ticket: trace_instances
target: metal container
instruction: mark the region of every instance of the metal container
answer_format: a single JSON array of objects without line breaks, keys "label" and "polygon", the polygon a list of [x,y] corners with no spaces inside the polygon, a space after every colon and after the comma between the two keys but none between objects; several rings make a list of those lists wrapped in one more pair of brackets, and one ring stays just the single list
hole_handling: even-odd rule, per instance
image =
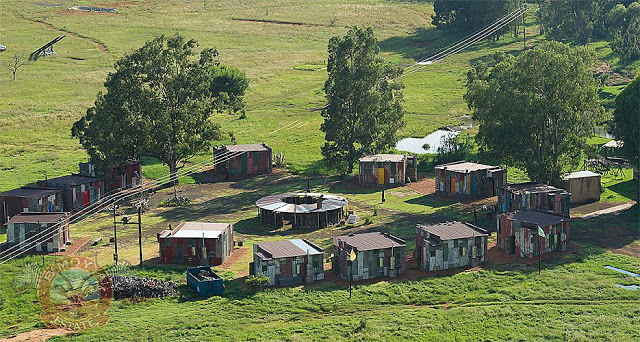
[{"label": "metal container", "polygon": [[197,293],[202,296],[223,295],[224,286],[223,283],[223,279],[213,272],[209,266],[191,267],[187,269],[187,283],[190,288]]}]

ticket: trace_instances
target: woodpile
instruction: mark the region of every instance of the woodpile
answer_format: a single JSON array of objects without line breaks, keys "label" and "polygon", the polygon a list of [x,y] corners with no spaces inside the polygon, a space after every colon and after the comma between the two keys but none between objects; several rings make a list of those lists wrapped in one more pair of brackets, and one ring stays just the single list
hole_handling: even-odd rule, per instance
[{"label": "woodpile", "polygon": [[113,286],[113,295],[115,299],[128,298],[159,298],[177,295],[178,284],[174,282],[167,282],[157,279],[149,279],[140,277],[115,275],[111,278]]}]

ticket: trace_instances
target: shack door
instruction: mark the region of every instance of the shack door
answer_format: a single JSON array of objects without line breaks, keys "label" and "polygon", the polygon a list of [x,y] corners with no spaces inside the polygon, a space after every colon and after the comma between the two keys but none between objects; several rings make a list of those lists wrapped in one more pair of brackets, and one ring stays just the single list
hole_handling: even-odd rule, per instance
[{"label": "shack door", "polygon": [[453,177],[451,177],[451,186],[450,193],[452,194],[456,194],[456,190],[455,192],[456,187],[456,183],[457,179]]},{"label": "shack door", "polygon": [[85,207],[89,205],[90,201],[89,189],[88,188],[84,191],[83,195],[84,205]]},{"label": "shack door", "polygon": [[477,176],[475,174],[472,178],[472,195],[474,196],[478,196],[477,180]]},{"label": "shack door", "polygon": [[385,183],[385,169],[383,168],[378,168],[378,172],[377,183],[379,185],[381,185]]},{"label": "shack door", "polygon": [[250,159],[249,157],[247,160],[247,173],[250,174],[254,174],[254,159],[252,155]]},{"label": "shack door", "polygon": [[247,174],[247,155],[245,152],[243,155],[242,153],[241,166],[241,174]]}]

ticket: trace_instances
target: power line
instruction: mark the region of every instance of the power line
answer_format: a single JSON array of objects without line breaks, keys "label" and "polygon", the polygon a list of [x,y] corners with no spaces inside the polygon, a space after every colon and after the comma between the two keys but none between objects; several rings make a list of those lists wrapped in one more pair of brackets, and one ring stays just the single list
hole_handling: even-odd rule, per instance
[{"label": "power line", "polygon": [[[139,187],[126,191],[117,193],[106,199],[102,199],[88,207],[85,207],[86,213],[81,213],[82,211],[72,215],[73,219],[69,221],[69,228],[82,222],[96,214],[106,207],[139,194],[143,193],[148,190],[152,190],[158,187],[172,182],[172,175],[168,175],[169,179],[163,182],[155,181],[145,187]],[[26,252],[21,248],[25,245],[35,245],[43,242],[54,236],[57,232],[57,228],[62,224],[58,223],[48,228],[49,232],[45,232],[33,236],[19,243],[4,251],[0,255],[0,264],[4,263]],[[207,162],[203,162],[179,171],[174,177],[185,177],[199,171],[202,165],[207,164]],[[225,152],[222,157],[218,156],[218,160],[214,160],[213,166],[225,162],[245,153],[243,152]],[[27,242],[35,238],[37,241]],[[165,179],[168,177],[161,177]],[[183,171],[190,170],[187,172]]]}]

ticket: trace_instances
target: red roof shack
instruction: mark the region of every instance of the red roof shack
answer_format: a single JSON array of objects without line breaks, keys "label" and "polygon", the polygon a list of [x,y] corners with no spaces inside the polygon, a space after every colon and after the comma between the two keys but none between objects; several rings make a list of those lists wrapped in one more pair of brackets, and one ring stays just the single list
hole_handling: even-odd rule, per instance
[{"label": "red roof shack", "polygon": [[10,218],[22,212],[61,212],[63,209],[63,199],[62,190],[58,189],[43,188],[37,187],[21,187],[0,194],[0,226],[5,227]]},{"label": "red roof shack", "polygon": [[[104,178],[105,182],[105,192],[109,192],[120,189],[125,189],[141,185],[142,183],[142,166],[141,161],[132,159],[130,159],[119,165],[112,167],[107,173]],[[80,175],[94,177],[101,177],[103,172],[97,172],[93,164],[89,163],[79,163]]]},{"label": "red roof shack", "polygon": [[178,225],[174,230],[165,230],[158,234],[160,261],[162,263],[167,263],[193,265],[218,265],[222,263],[232,254],[234,245],[233,238],[233,225],[229,223],[184,222]]},{"label": "red roof shack", "polygon": [[[26,212],[17,214],[10,219],[8,223],[7,234],[7,244],[9,247],[19,245],[22,251],[34,253],[43,251],[47,253],[58,252],[65,249],[66,243],[70,240],[69,233],[69,224],[68,213],[62,212],[41,213],[37,212]],[[48,237],[45,241],[35,244],[38,239],[33,236],[40,235]]]},{"label": "red roof shack", "polygon": [[228,145],[223,145],[219,147],[214,147],[214,161],[215,165],[214,172],[223,175],[227,178],[240,177],[251,175],[270,174],[272,170],[272,149],[265,143],[260,144]]},{"label": "red roof shack", "polygon": [[[565,251],[568,243],[569,227],[570,218],[559,215],[541,212],[533,210],[527,210],[510,213],[504,213],[500,215],[500,223],[498,231],[497,246],[504,249],[507,254],[517,254],[525,258],[532,258],[539,255],[538,243],[540,242],[540,250],[542,254],[554,251]],[[538,233],[540,227],[546,236],[539,240]]]},{"label": "red roof shack", "polygon": [[[406,245],[405,241],[389,234],[378,232],[370,232],[372,233],[354,234],[334,237],[333,242],[334,247],[333,268],[334,273],[345,280],[349,280],[351,273],[354,281],[386,276],[391,277],[395,277],[406,272]],[[351,272],[349,258],[352,249],[356,255],[356,259],[353,262],[353,272]]]}]

